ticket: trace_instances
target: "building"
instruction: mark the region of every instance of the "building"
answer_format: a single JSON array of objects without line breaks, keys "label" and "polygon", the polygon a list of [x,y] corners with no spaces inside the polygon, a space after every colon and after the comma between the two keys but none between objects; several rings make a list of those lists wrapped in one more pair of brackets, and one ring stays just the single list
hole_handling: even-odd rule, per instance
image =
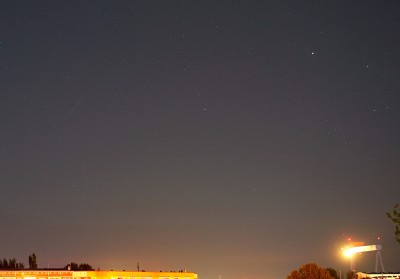
[{"label": "building", "polygon": [[197,279],[198,275],[196,273],[188,272],[152,272],[118,271],[79,271],[57,270],[0,270],[0,279]]},{"label": "building", "polygon": [[357,272],[356,275],[357,279],[395,279],[400,279],[400,273],[371,273]]}]

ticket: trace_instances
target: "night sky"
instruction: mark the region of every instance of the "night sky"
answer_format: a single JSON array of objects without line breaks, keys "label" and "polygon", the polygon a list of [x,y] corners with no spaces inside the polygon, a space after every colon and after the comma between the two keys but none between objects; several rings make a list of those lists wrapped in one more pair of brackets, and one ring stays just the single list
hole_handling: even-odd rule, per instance
[{"label": "night sky", "polygon": [[[347,238],[383,246],[382,257],[386,271],[400,271],[400,246],[394,241],[394,226],[385,215],[400,199],[400,1],[34,1],[1,1],[0,5],[0,223],[0,257],[13,258],[27,263],[29,254],[37,253],[39,267],[62,267],[70,261],[87,262],[95,268],[135,270],[139,261],[141,269],[152,271],[188,270],[198,273],[201,279],[283,279],[294,269],[309,262],[347,272],[351,266],[338,252]],[[375,253],[366,253],[356,259],[356,270],[375,271]]]}]

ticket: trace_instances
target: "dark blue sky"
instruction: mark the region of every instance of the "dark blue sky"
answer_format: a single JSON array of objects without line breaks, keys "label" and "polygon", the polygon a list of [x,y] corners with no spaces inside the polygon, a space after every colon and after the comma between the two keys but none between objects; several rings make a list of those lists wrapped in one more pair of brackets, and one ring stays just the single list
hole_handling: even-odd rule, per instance
[{"label": "dark blue sky", "polygon": [[[282,278],[302,264],[312,262],[346,272],[350,265],[338,255],[342,242],[348,237],[371,244],[381,243],[383,261],[388,271],[399,271],[400,246],[394,241],[394,228],[385,215],[400,199],[400,40],[400,4],[396,1],[308,2],[288,1],[124,1],[0,1],[0,124],[1,130],[0,183],[1,256],[27,262],[28,255],[35,251],[40,266],[60,267],[69,261],[86,262],[102,269],[135,269],[138,261],[145,270],[192,270],[204,279],[227,278],[237,279]],[[376,256],[366,254],[355,261],[358,270],[373,271]]]}]

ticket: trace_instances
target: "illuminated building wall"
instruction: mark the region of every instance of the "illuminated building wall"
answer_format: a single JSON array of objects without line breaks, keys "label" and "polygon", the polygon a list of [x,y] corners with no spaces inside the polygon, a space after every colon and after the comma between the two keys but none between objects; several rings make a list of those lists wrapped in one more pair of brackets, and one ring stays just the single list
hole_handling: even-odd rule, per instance
[{"label": "illuminated building wall", "polygon": [[4,270],[0,272],[0,279],[197,279],[197,274],[189,272],[144,272],[122,271],[76,271],[38,270]]},{"label": "illuminated building wall", "polygon": [[395,279],[399,279],[400,277],[400,273],[369,273],[357,272],[356,274],[356,278],[359,279]]}]

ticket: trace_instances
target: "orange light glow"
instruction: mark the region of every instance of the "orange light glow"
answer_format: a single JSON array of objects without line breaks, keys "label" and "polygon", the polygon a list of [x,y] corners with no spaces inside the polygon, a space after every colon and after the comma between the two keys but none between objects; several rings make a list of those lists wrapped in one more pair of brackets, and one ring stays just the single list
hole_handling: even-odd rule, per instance
[{"label": "orange light glow", "polygon": [[348,248],[343,247],[341,248],[340,249],[340,253],[342,257],[346,258],[350,258],[351,256],[348,251],[349,251]]},{"label": "orange light glow", "polygon": [[348,247],[349,247],[364,246],[365,244],[365,242],[361,242],[351,241],[353,242],[349,242],[347,246]]}]

